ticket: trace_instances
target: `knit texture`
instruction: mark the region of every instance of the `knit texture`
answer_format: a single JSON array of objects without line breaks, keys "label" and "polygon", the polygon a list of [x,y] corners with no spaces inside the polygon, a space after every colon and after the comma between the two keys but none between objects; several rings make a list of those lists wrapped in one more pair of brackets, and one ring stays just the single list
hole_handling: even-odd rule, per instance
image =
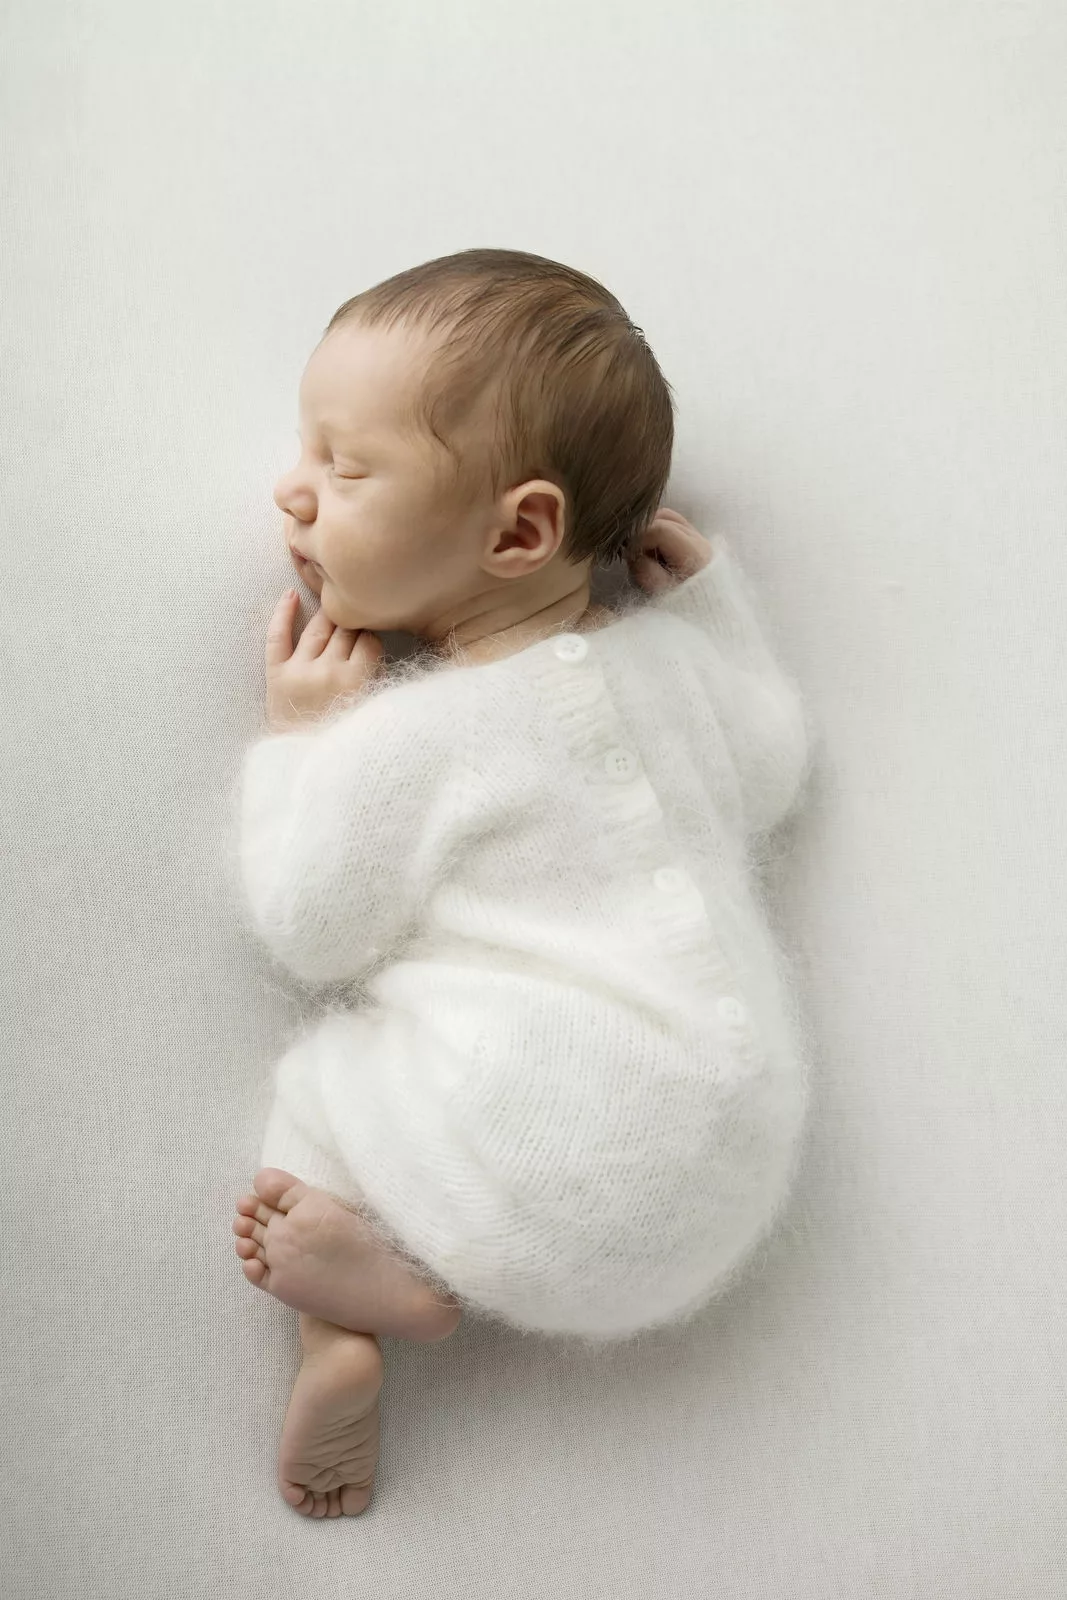
[{"label": "knit texture", "polygon": [[280,1059],[261,1163],[283,1167],[364,1212],[387,1244],[466,1303],[519,1329],[605,1341],[690,1317],[730,1282],[777,1219],[795,1173],[808,1093],[807,1053],[786,959],[772,936],[753,877],[754,844],[793,810],[809,770],[812,742],[800,690],[772,653],[737,558],[720,534],[707,567],[662,596],[625,600],[609,624],[584,634],[558,632],[507,658],[472,666],[426,655],[399,665],[361,699],[338,704],[308,729],[262,737],[246,751],[240,782],[237,862],[252,932],[306,986],[341,985],[338,996]]}]

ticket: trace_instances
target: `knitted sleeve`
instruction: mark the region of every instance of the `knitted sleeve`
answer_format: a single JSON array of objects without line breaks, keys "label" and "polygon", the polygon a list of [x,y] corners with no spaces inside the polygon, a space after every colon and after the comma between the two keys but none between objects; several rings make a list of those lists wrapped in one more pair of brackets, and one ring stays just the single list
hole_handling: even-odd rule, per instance
[{"label": "knitted sleeve", "polygon": [[385,690],[306,730],[290,731],[261,738],[245,754],[240,783],[238,850],[241,879],[254,930],[276,958],[304,982],[326,984],[360,977],[404,937],[414,922],[420,900],[433,888],[435,868],[450,846],[448,788],[452,761],[441,719],[427,716],[416,695]]},{"label": "knitted sleeve", "polygon": [[775,658],[760,623],[757,602],[728,542],[720,534],[713,539],[713,557],[704,568],[672,589],[656,594],[651,604],[694,625],[710,648],[698,659],[700,672],[736,768],[751,834],[768,833],[791,813],[809,774],[813,740],[801,690],[793,677]]}]

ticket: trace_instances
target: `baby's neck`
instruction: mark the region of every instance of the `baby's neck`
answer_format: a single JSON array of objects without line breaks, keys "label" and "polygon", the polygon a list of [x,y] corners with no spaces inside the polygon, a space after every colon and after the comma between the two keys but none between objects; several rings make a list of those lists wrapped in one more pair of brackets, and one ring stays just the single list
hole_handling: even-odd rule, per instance
[{"label": "baby's neck", "polygon": [[611,615],[605,606],[594,605],[590,599],[589,582],[586,578],[579,586],[529,616],[472,638],[462,638],[462,627],[452,630],[442,642],[442,650],[460,667],[475,667],[487,661],[498,661],[504,656],[514,656],[552,634],[580,632],[601,626]]},{"label": "baby's neck", "polygon": [[568,631],[579,632],[588,631],[604,625],[614,615],[608,608],[591,602],[586,588],[577,599],[572,595],[532,616],[497,632],[461,643],[453,638],[448,641],[448,651],[458,665],[475,665],[495,660],[518,653],[552,634]]}]

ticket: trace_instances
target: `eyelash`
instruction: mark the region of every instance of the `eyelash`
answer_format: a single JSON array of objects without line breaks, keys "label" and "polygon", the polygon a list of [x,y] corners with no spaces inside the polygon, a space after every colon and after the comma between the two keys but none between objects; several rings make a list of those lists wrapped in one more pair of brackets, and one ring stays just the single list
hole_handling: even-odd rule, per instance
[{"label": "eyelash", "polygon": [[344,481],[359,481],[365,474],[344,474],[337,472],[331,462],[330,469],[334,476]]}]

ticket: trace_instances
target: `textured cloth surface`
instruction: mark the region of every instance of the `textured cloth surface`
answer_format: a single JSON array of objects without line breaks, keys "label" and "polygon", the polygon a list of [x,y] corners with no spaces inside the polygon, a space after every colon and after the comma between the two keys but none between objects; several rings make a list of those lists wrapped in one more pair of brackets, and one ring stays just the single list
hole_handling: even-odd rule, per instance
[{"label": "textured cloth surface", "polygon": [[256,932],[304,983],[358,983],[365,1005],[353,1015],[330,1015],[285,1056],[261,1159],[372,1208],[411,1255],[465,1301],[527,1330],[615,1338],[691,1314],[724,1284],[776,1217],[797,1159],[808,1076],[774,945],[749,880],[747,843],[790,813],[809,766],[810,744],[800,692],[769,649],[735,556],[721,535],[709,564],[685,582],[589,634],[563,630],[492,664],[418,671],[307,729],[264,737],[247,753],[240,795],[239,862]]},{"label": "textured cloth surface", "polygon": [[[1064,1600],[1067,1415],[1067,1000],[1066,299],[1067,14],[1060,0],[865,5],[679,0],[653,6],[342,4],[34,0],[1,19],[4,586],[0,592],[5,747],[0,772],[3,1386],[0,1396],[0,1589],[7,1600],[559,1600]],[[233,1251],[233,1201],[251,1185],[282,1051],[322,1005],[243,932],[219,870],[235,777],[263,713],[265,626],[292,574],[270,485],[294,461],[295,389],[312,344],[344,298],[415,261],[481,242],[539,249],[603,277],[647,334],[678,396],[678,449],[666,503],[731,538],[817,716],[821,744],[805,805],[768,845],[761,875],[782,945],[795,952],[817,1042],[803,1159],[780,1227],[732,1291],[687,1323],[598,1348],[510,1330],[472,1313],[438,1346],[383,1340],[382,1455],[372,1507],[362,1518],[310,1523],[283,1503],[274,1480],[279,1438],[299,1361],[298,1314],[247,1284]]]}]

